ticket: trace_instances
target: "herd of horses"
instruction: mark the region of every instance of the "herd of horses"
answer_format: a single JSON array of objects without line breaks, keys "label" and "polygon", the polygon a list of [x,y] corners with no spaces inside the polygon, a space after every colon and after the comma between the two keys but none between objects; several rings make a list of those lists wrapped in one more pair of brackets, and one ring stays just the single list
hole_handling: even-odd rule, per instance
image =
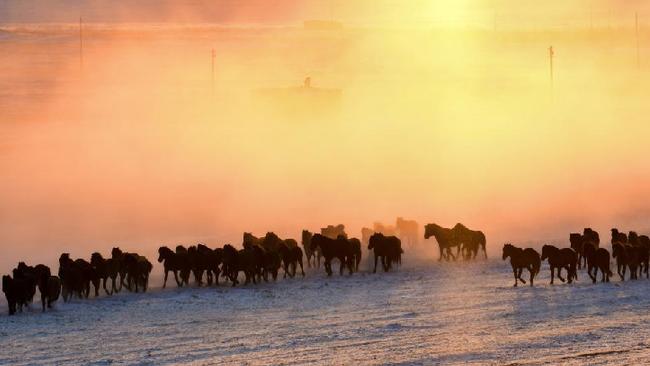
[{"label": "herd of horses", "polygon": [[[158,260],[162,265],[164,272],[163,289],[167,286],[168,277],[171,272],[178,287],[190,285],[191,276],[197,286],[219,285],[219,279],[223,278],[234,287],[240,283],[239,279],[243,276],[244,284],[276,281],[281,269],[285,277],[294,278],[298,273],[305,277],[303,258],[307,258],[307,266],[321,267],[321,259],[327,276],[333,275],[332,261],[338,260],[340,276],[347,269],[349,276],[358,271],[362,256],[362,242],[355,238],[349,238],[343,225],[329,225],[316,234],[303,229],[301,246],[293,239],[282,239],[272,231],[261,237],[257,237],[250,233],[243,233],[242,249],[238,249],[230,244],[217,248],[210,248],[203,244],[186,247],[178,245],[173,250],[164,245],[158,249]],[[134,292],[146,292],[153,265],[147,258],[136,253],[127,253],[116,247],[112,249],[110,258],[105,258],[98,252],[92,253],[90,261],[80,258],[73,260],[67,252],[60,255],[58,275],[53,275],[49,267],[42,264],[30,266],[21,261],[13,271],[13,276],[4,275],[2,289],[5,294],[11,315],[31,304],[38,288],[41,295],[42,309],[51,308],[53,303],[61,296],[66,303],[74,296],[83,299],[88,298],[93,292],[95,297],[99,296],[101,288],[108,296],[125,289]],[[403,252],[400,238],[376,232],[371,235],[365,244],[374,257],[374,273],[379,262],[385,273],[400,264]]]},{"label": "herd of horses", "polygon": [[[612,253],[600,246],[600,235],[591,228],[585,228],[582,233],[573,233],[569,234],[570,248],[560,248],[550,245],[543,245],[541,256],[534,248],[519,248],[511,244],[504,244],[502,254],[502,260],[510,259],[516,286],[518,282],[527,283],[521,277],[524,269],[528,270],[530,275],[529,280],[531,286],[533,286],[535,276],[539,273],[542,261],[548,260],[551,276],[551,284],[553,284],[555,275],[563,282],[571,283],[578,278],[578,270],[584,267],[593,283],[597,282],[598,274],[600,270],[602,282],[608,282],[613,275],[610,267],[611,257],[615,259],[617,272],[621,280],[625,281],[626,273],[629,269],[628,279],[634,280],[645,274],[646,278],[650,278],[650,237],[630,231],[627,235],[615,228],[611,230],[611,242]],[[567,271],[566,280],[561,275],[563,269]]]},{"label": "herd of horses", "polygon": [[[32,267],[20,261],[13,271],[13,278],[9,275],[4,275],[2,281],[3,290],[7,300],[10,315],[32,303],[37,287],[41,295],[42,309],[51,308],[53,303],[61,296],[66,302],[71,300],[74,294],[79,298],[88,298],[91,293],[92,284],[95,296],[99,295],[100,285],[108,295],[121,291],[123,287],[136,292],[142,291],[146,292],[150,274],[154,266],[143,256],[133,253],[127,253],[116,247],[112,249],[110,258],[105,259],[100,253],[96,252],[91,255],[90,261],[80,258],[73,260],[68,253],[63,253],[59,258],[59,268],[58,275],[53,275],[49,267],[41,263]],[[108,289],[109,280],[112,288]]]}]

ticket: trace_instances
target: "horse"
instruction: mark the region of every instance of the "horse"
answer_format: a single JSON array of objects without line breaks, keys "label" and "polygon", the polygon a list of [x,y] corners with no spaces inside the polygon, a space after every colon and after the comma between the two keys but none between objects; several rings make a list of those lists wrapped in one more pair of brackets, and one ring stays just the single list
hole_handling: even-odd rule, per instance
[{"label": "horse", "polygon": [[27,286],[28,294],[27,300],[30,305],[33,301],[37,286],[37,274],[34,267],[26,265],[24,262],[19,262],[16,268],[13,270],[14,280],[24,281]]},{"label": "horse", "polygon": [[86,289],[86,280],[84,277],[84,273],[75,262],[70,258],[69,253],[62,253],[59,258],[59,266],[58,277],[60,278],[62,285],[62,295],[64,302],[71,301],[73,294],[76,294],[78,298],[82,298]]},{"label": "horse", "polygon": [[208,286],[212,285],[215,280],[218,285],[218,277],[220,273],[219,265],[221,264],[222,258],[221,254],[221,250],[213,250],[203,244],[197,244],[197,255],[201,257],[201,261],[206,275],[206,281]]},{"label": "horse", "polygon": [[342,234],[336,239],[329,238],[321,234],[315,234],[311,239],[312,250],[320,249],[324,258],[324,266],[328,276],[332,275],[331,261],[336,257],[340,262],[339,274],[343,275],[344,266],[348,266],[349,274],[353,272],[351,260],[348,260],[348,254],[350,256],[349,243]]},{"label": "horse", "polygon": [[18,309],[18,311],[22,312],[23,306],[28,306],[30,294],[29,293],[31,284],[25,279],[17,279],[5,274],[2,279],[2,289],[5,294],[9,310],[9,315],[14,315]]},{"label": "horse", "polygon": [[174,278],[176,282],[178,287],[182,287],[185,282],[184,282],[182,278],[179,280],[178,272],[188,267],[190,265],[186,261],[187,257],[179,255],[167,247],[165,246],[161,246],[158,251],[159,255],[158,262],[163,263],[164,271],[164,279],[163,288],[165,288],[169,272],[171,271],[174,275]]},{"label": "horse", "polygon": [[503,250],[502,259],[506,260],[509,256],[515,280],[514,288],[518,285],[518,280],[524,284],[527,282],[521,278],[522,271],[525,267],[530,273],[530,286],[533,286],[534,277],[538,274],[541,266],[541,258],[538,252],[531,248],[522,249],[508,243],[504,245]]},{"label": "horse", "polygon": [[583,233],[583,238],[585,241],[589,241],[593,243],[598,247],[600,243],[599,233],[595,231],[590,228],[584,228]]},{"label": "horse", "polygon": [[279,250],[280,256],[282,260],[284,271],[284,279],[288,274],[291,278],[295,277],[298,264],[300,267],[303,278],[305,276],[302,257],[303,257],[303,253],[302,249],[298,246],[296,241],[292,239],[285,239],[280,245]]},{"label": "horse", "polygon": [[542,249],[541,261],[548,260],[551,272],[551,280],[550,284],[553,284],[554,280],[554,273],[557,268],[557,277],[563,282],[565,282],[561,275],[562,268],[567,269],[567,277],[568,283],[572,283],[574,279],[577,280],[577,272],[576,268],[578,259],[577,253],[571,248],[564,248],[560,249],[551,245],[544,245]]},{"label": "horse", "polygon": [[398,234],[401,241],[405,242],[407,245],[411,247],[418,244],[419,234],[419,224],[414,220],[406,220],[401,217],[397,217],[395,226]]},{"label": "horse", "polygon": [[322,255],[320,248],[313,250],[311,248],[311,240],[313,236],[311,232],[307,230],[302,230],[302,238],[301,243],[303,247],[304,252],[307,258],[308,267],[311,267],[312,265],[311,261],[314,260],[313,266],[320,269],[320,263]]},{"label": "horse", "polygon": [[52,276],[50,268],[42,264],[39,264],[34,267],[33,273],[35,274],[39,291],[41,295],[42,311],[44,312],[46,307],[51,308],[53,303],[58,300],[61,290],[61,282],[57,276]]},{"label": "horse", "polygon": [[621,232],[616,228],[612,228],[611,231],[611,244],[613,245],[616,243],[625,244],[629,241],[626,234]]},{"label": "horse", "polygon": [[625,281],[625,274],[628,267],[630,268],[630,279],[634,279],[635,275],[633,271],[635,272],[638,265],[638,258],[636,255],[634,247],[628,244],[623,244],[619,242],[615,242],[612,246],[612,257],[616,260],[617,272],[621,279],[621,281]]},{"label": "horse", "polygon": [[[103,289],[108,295],[112,295],[116,290],[116,283],[117,277],[119,273],[119,266],[118,261],[112,258],[104,259],[99,252],[94,252],[96,253],[92,253],[90,263],[94,268],[97,275],[103,282]],[[111,279],[111,292],[107,288],[107,283],[108,279]]]},{"label": "horse", "polygon": [[471,230],[466,227],[461,223],[457,223],[452,230],[454,236],[454,240],[460,243],[468,249],[467,257],[473,255],[471,259],[476,258],[479,246],[483,250],[484,258],[487,259],[486,244],[486,237],[482,231],[477,231]]},{"label": "horse", "polygon": [[237,279],[239,270],[238,267],[239,252],[230,244],[225,244],[222,249],[223,259],[222,272],[222,276],[228,278],[232,282],[232,286],[235,287],[239,283]]},{"label": "horse", "polygon": [[354,271],[357,272],[359,271],[359,265],[362,259],[362,255],[361,242],[359,239],[355,238],[349,238],[348,241],[351,247],[353,263],[352,263]]},{"label": "horse", "polygon": [[594,284],[596,283],[598,270],[600,270],[602,274],[602,282],[609,282],[609,278],[613,275],[610,269],[610,254],[606,249],[597,247],[593,242],[588,242],[583,243],[583,250],[584,254],[587,259],[587,272]]},{"label": "horse", "polygon": [[639,245],[638,243],[637,249],[639,252],[640,272],[641,276],[644,272],[646,274],[646,278],[650,278],[649,268],[650,264],[650,238],[646,235],[640,235],[638,238]]},{"label": "horse", "polygon": [[368,249],[373,250],[374,258],[374,266],[373,273],[376,273],[377,263],[378,259],[381,258],[382,265],[385,273],[392,268],[392,263],[398,263],[401,255],[401,240],[394,236],[386,236],[381,233],[375,233],[370,237],[369,242]]},{"label": "horse", "polygon": [[424,239],[428,239],[433,235],[438,243],[440,253],[438,261],[441,261],[444,257],[448,262],[451,256],[455,261],[457,257],[452,254],[451,248],[458,247],[457,256],[460,252],[460,243],[455,240],[454,234],[452,230],[448,228],[445,228],[434,223],[425,225]]}]

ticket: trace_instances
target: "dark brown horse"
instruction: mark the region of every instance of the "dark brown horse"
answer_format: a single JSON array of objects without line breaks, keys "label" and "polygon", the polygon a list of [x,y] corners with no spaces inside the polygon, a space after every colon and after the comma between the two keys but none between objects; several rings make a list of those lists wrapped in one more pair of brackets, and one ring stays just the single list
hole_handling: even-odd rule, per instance
[{"label": "dark brown horse", "polygon": [[339,274],[343,274],[344,266],[348,268],[350,275],[353,272],[352,261],[348,259],[351,254],[349,243],[342,235],[341,240],[337,239],[333,239],[320,234],[315,234],[311,239],[312,250],[317,250],[319,247],[324,257],[324,265],[327,275],[331,276],[333,272],[332,269],[331,261],[336,258],[340,261]]},{"label": "dark brown horse", "polygon": [[446,228],[443,227],[434,223],[425,225],[425,229],[424,238],[427,239],[432,236],[436,238],[439,246],[439,261],[444,258],[448,261],[452,258],[456,261],[456,256],[452,253],[451,249],[457,246],[457,256],[460,251],[460,247],[461,243],[455,240],[455,237],[452,229]]},{"label": "dark brown horse", "polygon": [[165,288],[169,272],[172,272],[178,287],[182,287],[184,284],[188,284],[181,278],[180,280],[178,275],[179,271],[186,270],[189,266],[189,262],[187,256],[180,255],[176,253],[167,247],[165,246],[161,246],[158,251],[159,255],[158,262],[163,263],[164,273],[164,279],[163,288]]},{"label": "dark brown horse", "polygon": [[610,254],[606,249],[597,247],[593,242],[585,242],[583,245],[583,250],[584,254],[587,259],[587,272],[594,284],[596,282],[598,270],[600,270],[602,274],[602,282],[609,282],[610,276],[613,275],[610,269]]},{"label": "dark brown horse", "polygon": [[508,243],[504,245],[503,250],[502,259],[506,260],[509,256],[515,280],[515,288],[520,280],[524,284],[527,282],[520,277],[524,269],[528,269],[530,276],[530,286],[533,286],[534,278],[539,272],[541,265],[541,259],[538,252],[531,248],[522,249]]},{"label": "dark brown horse", "polygon": [[479,248],[483,251],[485,260],[487,259],[486,244],[486,238],[483,232],[471,230],[466,227],[461,223],[457,223],[452,230],[454,237],[454,241],[461,243],[463,251],[467,252],[464,255],[466,259],[472,259],[476,258]]},{"label": "dark brown horse", "polygon": [[286,239],[281,242],[279,248],[280,257],[282,260],[284,271],[284,276],[286,279],[287,275],[292,278],[295,277],[296,271],[299,264],[303,278],[305,275],[303,264],[303,253],[302,249],[298,246],[296,241],[292,239]]},{"label": "dark brown horse", "polygon": [[541,259],[543,261],[548,259],[551,272],[551,285],[554,281],[555,269],[557,269],[557,277],[563,282],[565,282],[561,275],[561,271],[563,268],[567,270],[567,279],[569,283],[572,283],[574,279],[577,280],[577,268],[578,255],[572,248],[564,248],[560,249],[551,245],[543,245]]},{"label": "dark brown horse", "polygon": [[626,244],[628,241],[627,236],[626,234],[621,232],[616,228],[612,228],[611,231],[611,243],[612,245],[618,243],[622,244]]},{"label": "dark brown horse", "polygon": [[[112,258],[104,259],[100,253],[96,252],[91,255],[91,260],[90,262],[99,278],[103,283],[103,289],[108,295],[112,295],[116,290],[116,284],[117,278],[119,274],[119,266],[118,261]],[[111,282],[111,291],[108,290],[107,286],[107,282],[110,278]]]},{"label": "dark brown horse", "polygon": [[313,236],[311,232],[307,230],[302,230],[302,238],[301,243],[303,247],[304,252],[307,258],[308,267],[312,267],[312,257],[313,259],[313,266],[320,269],[320,265],[322,254],[319,247],[315,250],[311,250],[311,240]]},{"label": "dark brown horse", "polygon": [[618,242],[612,245],[612,257],[616,260],[617,272],[623,282],[625,279],[626,269],[629,269],[630,273],[630,279],[633,280],[638,278],[638,270],[641,263],[641,248],[637,246],[629,244],[622,244]]},{"label": "dark brown horse", "polygon": [[385,236],[381,233],[375,233],[370,237],[369,242],[368,249],[373,250],[374,260],[374,266],[373,273],[376,273],[378,259],[381,258],[382,266],[385,272],[389,271],[392,267],[392,263],[399,263],[402,251],[400,239],[394,236]]}]

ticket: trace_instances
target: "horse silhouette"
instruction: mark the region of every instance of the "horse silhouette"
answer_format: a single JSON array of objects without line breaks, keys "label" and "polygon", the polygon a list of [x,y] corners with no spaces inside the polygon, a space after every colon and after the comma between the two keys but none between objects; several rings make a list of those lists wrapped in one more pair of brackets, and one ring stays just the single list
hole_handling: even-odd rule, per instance
[{"label": "horse silhouette", "polygon": [[[117,278],[119,274],[119,264],[117,260],[112,258],[104,259],[99,252],[94,252],[91,256],[91,260],[90,262],[94,269],[96,274],[103,283],[103,288],[107,295],[112,295],[116,290],[116,284]],[[109,291],[107,287],[107,282],[110,278],[111,282],[111,290]]]},{"label": "horse silhouette", "polygon": [[392,267],[392,263],[399,263],[402,251],[400,239],[394,236],[386,236],[381,233],[375,233],[370,237],[369,242],[368,249],[373,250],[374,260],[374,266],[373,273],[376,273],[378,259],[381,258],[382,266],[385,272],[389,271]]},{"label": "horse silhouette", "polygon": [[606,249],[597,247],[595,243],[588,241],[583,244],[583,251],[587,261],[587,272],[594,283],[596,283],[598,270],[600,270],[602,274],[602,282],[609,282],[610,277],[613,275],[610,269],[610,254]]},{"label": "horse silhouette", "polygon": [[564,248],[560,249],[551,245],[544,245],[542,249],[541,261],[548,260],[551,273],[551,280],[550,284],[554,283],[554,273],[557,268],[557,276],[562,282],[566,281],[562,278],[561,271],[563,268],[567,270],[567,277],[568,283],[572,283],[574,279],[577,280],[577,268],[578,255],[572,248]]},{"label": "horse silhouette", "polygon": [[460,243],[456,241],[453,231],[451,229],[443,227],[434,223],[432,223],[425,225],[425,229],[424,238],[428,240],[431,236],[435,237],[439,247],[439,261],[443,259],[443,258],[449,261],[450,257],[456,260],[456,256],[451,251],[452,248],[457,247],[457,256],[460,252]]},{"label": "horse silhouette", "polygon": [[339,274],[342,275],[345,266],[349,269],[349,274],[353,273],[352,260],[348,258],[352,253],[349,243],[346,238],[342,235],[334,239],[328,237],[321,234],[315,234],[311,239],[312,250],[320,249],[324,258],[324,265],[327,275],[331,276],[333,272],[332,269],[331,261],[336,258],[340,261]]},{"label": "horse silhouette", "polygon": [[509,256],[515,280],[515,288],[520,280],[524,284],[527,282],[520,277],[524,269],[528,269],[530,276],[530,286],[533,286],[534,278],[539,272],[541,265],[541,258],[538,252],[531,248],[522,249],[508,243],[504,245],[503,250],[502,259],[506,260]]},{"label": "horse silhouette", "polygon": [[466,259],[475,259],[479,248],[481,248],[484,254],[484,258],[487,259],[486,244],[486,238],[483,232],[471,230],[466,227],[461,223],[457,223],[452,230],[454,241],[458,242],[462,245],[461,249],[465,248],[467,252],[466,255]]},{"label": "horse silhouette", "polygon": [[158,251],[159,255],[158,262],[163,263],[164,273],[164,277],[163,288],[165,288],[169,272],[172,272],[175,280],[178,287],[182,287],[185,283],[181,277],[179,280],[179,272],[189,267],[189,263],[186,255],[180,255],[176,253],[166,246],[161,246]]}]

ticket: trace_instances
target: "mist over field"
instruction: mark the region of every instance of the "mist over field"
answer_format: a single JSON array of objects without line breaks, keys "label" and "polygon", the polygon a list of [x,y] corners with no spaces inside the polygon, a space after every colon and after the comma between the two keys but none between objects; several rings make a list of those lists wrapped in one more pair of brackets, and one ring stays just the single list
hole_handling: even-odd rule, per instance
[{"label": "mist over field", "polygon": [[[0,74],[0,220],[1,270],[8,271],[19,259],[53,264],[63,250],[80,257],[118,245],[151,254],[160,245],[241,243],[241,232],[273,232],[298,239],[300,231],[343,222],[354,236],[375,221],[393,223],[396,216],[453,226],[458,221],[487,232],[489,252],[494,255],[504,241],[567,243],[569,233],[590,225],[606,236],[611,226],[646,231],[648,177],[645,149],[648,131],[645,95],[649,63],[646,5],[599,1],[571,6],[551,0],[537,19],[522,2],[414,2],[410,8],[390,1],[341,3],[279,1],[271,10],[258,2],[183,3],[138,1],[130,7],[104,2],[40,2],[41,7],[29,7],[29,2],[0,2],[0,67],[6,71]],[[334,102],[304,98],[264,97],[263,89],[298,87],[308,75],[315,87],[341,90],[341,97]],[[343,30],[304,30],[302,19],[342,19]],[[83,66],[79,55],[78,15],[83,15]],[[554,85],[550,85],[548,47],[554,46]],[[635,10],[640,14],[638,66],[634,22]],[[216,52],[213,84],[210,50]],[[432,240],[422,250],[438,250]]]}]

